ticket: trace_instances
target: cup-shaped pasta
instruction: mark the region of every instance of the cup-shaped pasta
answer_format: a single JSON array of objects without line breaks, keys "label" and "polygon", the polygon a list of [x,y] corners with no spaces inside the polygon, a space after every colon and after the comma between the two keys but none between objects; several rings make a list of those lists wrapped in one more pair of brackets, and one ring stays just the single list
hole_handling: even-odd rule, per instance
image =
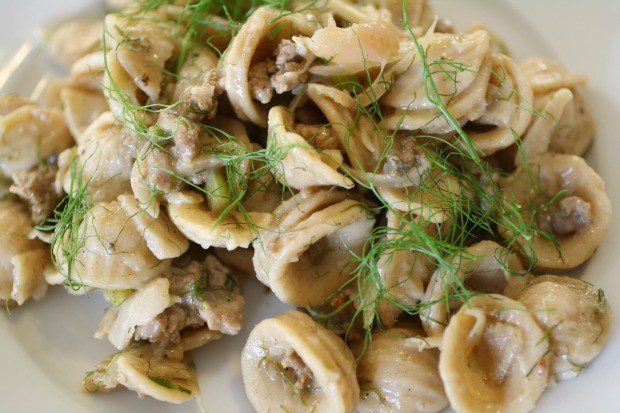
[{"label": "cup-shaped pasta", "polygon": [[529,159],[547,152],[572,154],[582,156],[590,146],[594,138],[595,130],[592,117],[584,101],[583,92],[579,89],[560,88],[546,93],[535,100],[536,107],[543,115],[533,117],[526,133],[523,137],[522,149],[515,156],[515,164],[519,165],[523,164],[523,151]]},{"label": "cup-shaped pasta", "polygon": [[386,146],[385,138],[381,134],[378,126],[370,117],[359,114],[356,109],[356,101],[347,92],[334,87],[311,83],[308,87],[308,96],[317,106],[325,116],[336,133],[341,145],[348,157],[351,171],[359,171],[359,178],[368,180],[368,175],[375,177],[378,168],[377,165],[381,159],[382,153]]},{"label": "cup-shaped pasta", "polygon": [[60,97],[64,110],[65,118],[67,125],[76,141],[80,139],[91,123],[103,113],[110,110],[106,100],[100,92],[89,90],[85,88],[69,87],[61,88]]},{"label": "cup-shaped pasta", "polygon": [[[491,73],[489,56],[490,36],[486,31],[477,30],[470,33],[459,35],[429,32],[418,41],[425,52],[431,75],[443,104],[457,121],[462,124],[469,120],[479,119],[487,108],[486,95]],[[427,94],[424,66],[417,55],[409,69],[397,78],[389,92],[382,97],[381,103],[395,110],[390,113],[385,113],[384,119],[389,129],[421,130],[425,133],[449,133],[455,129],[449,124]],[[445,56],[450,56],[450,60],[446,61]]]},{"label": "cup-shaped pasta", "polygon": [[522,138],[522,144],[520,149],[515,156],[515,165],[522,165],[524,159],[531,159],[549,152],[552,135],[558,126],[558,123],[567,107],[573,101],[573,94],[568,88],[562,88],[555,92],[549,94],[541,106],[542,116],[533,117],[530,125],[527,131]]},{"label": "cup-shaped pasta", "polygon": [[158,216],[154,218],[146,212],[135,198],[129,195],[122,195],[117,198],[126,212],[131,219],[137,231],[141,233],[143,238],[151,252],[159,259],[175,258],[181,256],[189,247],[189,242],[172,223],[167,213],[162,211]]},{"label": "cup-shaped pasta", "polygon": [[407,306],[413,306],[424,296],[424,288],[432,273],[434,265],[433,261],[419,251],[412,250],[411,246],[417,242],[413,230],[406,225],[416,225],[420,234],[425,233],[431,236],[437,227],[420,218],[412,218],[411,214],[406,219],[407,224],[403,224],[403,215],[389,210],[386,215],[388,231],[386,235],[386,243],[391,246],[378,258],[377,265],[380,286],[367,288],[374,293],[369,298],[376,298],[377,294],[381,295],[376,305],[370,306],[369,311],[376,311],[383,325],[392,326],[402,311],[400,305]]},{"label": "cup-shaped pasta", "polygon": [[149,344],[142,344],[113,355],[101,362],[94,371],[87,373],[82,384],[83,389],[88,392],[109,392],[120,387],[124,387],[137,393],[142,397],[148,396],[161,401],[178,404],[190,400],[199,394],[198,379],[188,352],[185,358],[182,350],[163,355],[153,346]]},{"label": "cup-shaped pasta", "polygon": [[32,298],[38,301],[44,297],[47,291],[47,284],[43,275],[45,270],[51,266],[49,251],[44,243],[38,239],[30,239],[28,233],[33,227],[27,207],[18,201],[10,198],[0,201],[0,299],[10,304],[22,305],[27,299]]},{"label": "cup-shaped pasta", "polygon": [[386,330],[373,333],[371,342],[363,353],[357,364],[357,375],[360,386],[360,402],[357,410],[362,413],[389,413],[393,412],[428,413],[437,413],[444,409],[448,404],[439,372],[439,350],[430,348],[420,350],[408,344],[407,339],[413,337],[423,336],[423,332],[415,328],[404,326],[397,326]]},{"label": "cup-shaped pasta", "polygon": [[46,49],[52,56],[57,61],[64,65],[68,68],[76,61],[84,56],[101,48],[101,35],[103,28],[102,21],[91,21],[79,19],[80,20],[71,20],[62,24],[51,33],[46,43]]},{"label": "cup-shaped pasta", "polygon": [[[80,139],[76,148],[64,151],[59,158],[59,174],[57,178],[61,182],[65,193],[71,193],[80,190],[87,191],[90,198],[93,202],[109,202],[114,200],[120,195],[131,192],[130,182],[131,162],[119,156],[119,150],[122,144],[122,138],[121,133],[122,125],[115,120],[111,112],[105,112],[90,124]],[[79,181],[83,183],[84,188],[75,183]]]},{"label": "cup-shaped pasta", "polygon": [[581,158],[573,155],[557,154],[546,154],[517,169],[514,174],[499,181],[505,196],[522,206],[520,217],[516,216],[500,224],[500,233],[506,240],[514,240],[515,234],[511,224],[521,220],[525,222],[534,222],[541,232],[528,235],[527,239],[522,234],[516,237],[520,253],[531,260],[536,257],[536,268],[542,270],[557,270],[574,268],[587,260],[594,252],[606,234],[611,217],[611,204],[606,192],[604,183],[595,171]]},{"label": "cup-shaped pasta", "polygon": [[170,281],[166,278],[156,278],[145,285],[133,294],[118,307],[111,307],[107,310],[105,315],[96,334],[96,338],[103,338],[106,334],[110,342],[119,350],[126,348],[132,341],[134,333],[137,327],[146,325],[150,323],[167,308],[173,304],[169,293]]},{"label": "cup-shaped pasta", "polygon": [[307,315],[296,310],[292,310],[274,318],[264,320],[255,326],[250,335],[241,356],[241,366],[246,394],[257,413],[265,413],[281,410],[302,413],[319,412],[342,413],[352,413],[358,401],[359,395],[359,388],[355,372],[355,361],[351,352],[338,336],[318,324]]},{"label": "cup-shaped pasta", "polygon": [[421,301],[425,305],[420,311],[420,315],[424,329],[429,336],[441,335],[448,323],[451,307],[460,304],[460,299],[451,299],[451,293],[455,292],[463,285],[469,290],[487,293],[502,293],[513,273],[520,273],[524,270],[517,256],[493,241],[482,241],[471,246],[454,258],[451,268],[438,268],[433,274]]},{"label": "cup-shaped pasta", "polygon": [[399,46],[403,36],[390,21],[369,21],[362,23],[354,23],[350,26],[345,28],[335,27],[327,27],[315,31],[305,44],[309,51],[326,63],[312,66],[309,71],[314,74],[325,76],[337,76],[364,72],[378,68],[382,69],[388,64],[400,58],[403,53]]},{"label": "cup-shaped pasta", "polygon": [[566,153],[581,156],[585,154],[594,140],[595,132],[594,120],[590,111],[585,101],[583,89],[578,88],[572,90],[573,95],[573,99],[564,109],[551,136],[549,148],[551,152],[558,153]]},{"label": "cup-shaped pasta", "polygon": [[253,244],[255,252],[253,260],[258,280],[270,288],[282,302],[302,307],[319,305],[349,279],[354,266],[352,262],[353,258],[360,255],[369,236],[375,221],[373,214],[364,203],[349,198],[345,193],[331,190],[304,190],[283,203],[275,212],[276,220],[271,226],[261,230],[258,238]]},{"label": "cup-shaped pasta", "polygon": [[[123,120],[124,114],[124,105],[135,105],[139,106],[144,104],[144,97],[139,88],[125,70],[114,53],[106,52],[106,69],[102,80],[105,97],[111,110],[115,117]],[[142,121],[147,120],[150,125],[152,122],[151,115],[142,111],[136,111],[135,116]],[[129,123],[130,128],[135,125]]]},{"label": "cup-shaped pasta", "polygon": [[548,341],[545,333],[538,325],[530,311],[518,302],[500,295],[479,296],[473,298],[452,317],[443,337],[439,366],[446,393],[453,409],[460,413],[488,413],[500,411],[504,413],[523,413],[531,411],[546,387],[549,371]]},{"label": "cup-shaped pasta", "polygon": [[2,95],[0,98],[0,116],[4,116],[21,107],[29,104],[30,102],[29,100],[23,97],[15,95]]},{"label": "cup-shaped pasta", "polygon": [[420,181],[418,185],[398,187],[378,185],[377,189],[384,202],[399,211],[414,213],[433,223],[443,223],[454,217],[454,206],[462,195],[462,189],[459,180],[453,175],[438,168],[431,167],[420,175]]},{"label": "cup-shaped pasta", "polygon": [[[108,14],[105,19],[105,32],[108,51],[108,57],[114,54],[119,64],[126,73],[127,78],[154,102],[158,101],[164,75],[165,64],[174,54],[176,43],[167,25],[162,19],[150,18],[134,19],[117,14]],[[138,100],[132,103],[137,104]]]},{"label": "cup-shaped pasta", "polygon": [[561,88],[536,97],[535,103],[537,108],[542,112],[542,117],[535,118],[524,140],[524,147],[527,153],[528,140],[542,140],[546,146],[547,151],[555,153],[564,153],[582,156],[590,146],[594,138],[595,130],[592,116],[585,103],[582,89],[578,88],[573,89]]},{"label": "cup-shaped pasta", "polygon": [[[158,223],[162,216],[155,219],[142,210],[129,212],[126,204],[137,201],[132,197],[122,196],[116,201],[96,203],[86,210],[76,210],[72,222],[63,226],[64,230],[57,233],[58,239],[53,246],[53,251],[59,270],[73,287],[97,288],[111,290],[137,289],[167,270],[171,263],[169,259],[159,260],[150,247],[156,251],[180,253],[184,251],[182,245],[188,246],[187,241],[183,239],[174,227],[163,222]],[[157,230],[148,234],[143,230],[153,224]],[[160,225],[167,230],[159,232]]]},{"label": "cup-shaped pasta", "polygon": [[549,58],[529,58],[521,63],[521,69],[531,86],[534,94],[539,95],[563,88],[573,89],[573,88],[585,85],[587,78],[583,75],[575,74],[568,71],[558,62],[550,59]]},{"label": "cup-shaped pasta", "polygon": [[[319,26],[318,19],[313,13],[293,13],[283,17],[276,8],[262,7],[254,11],[240,29],[230,44],[222,60],[222,68],[224,72],[224,87],[235,112],[240,119],[250,121],[260,126],[267,127],[267,111],[255,103],[255,98],[265,104],[271,100],[274,87],[270,78],[268,57],[275,50],[279,43],[295,34],[311,35]],[[277,61],[271,64],[276,68]]]},{"label": "cup-shaped pasta", "polygon": [[527,80],[523,75],[518,65],[508,56],[501,54],[492,54],[490,58],[491,75],[486,95],[487,107],[483,115],[474,122],[476,124],[494,127],[488,131],[483,132],[471,131],[467,134],[479,150],[488,155],[513,145],[518,137],[522,136],[529,124],[533,107],[533,95],[532,90]]},{"label": "cup-shaped pasta", "polygon": [[202,195],[196,192],[183,190],[172,194],[167,199],[168,203],[167,207],[172,221],[183,234],[190,240],[199,244],[204,248],[215,247],[226,248],[230,250],[237,248],[247,248],[258,235],[260,229],[269,227],[273,219],[272,213],[250,212],[242,213],[238,211],[233,211],[221,216],[219,212],[212,211]]},{"label": "cup-shaped pasta", "polygon": [[505,294],[520,302],[528,308],[542,329],[547,332],[551,349],[550,368],[551,380],[563,380],[575,377],[601,352],[608,339],[611,326],[611,311],[602,291],[583,281],[566,276],[545,275],[528,277],[523,284],[506,290]]},{"label": "cup-shaped pasta", "polygon": [[300,135],[289,129],[293,127],[294,115],[284,107],[278,106],[270,109],[269,114],[269,135],[267,143],[267,149],[275,152],[274,156],[278,159],[274,166],[276,178],[283,183],[296,189],[301,189],[316,186],[338,186],[351,189],[354,185],[353,181],[348,177],[341,174],[337,170],[343,160],[342,154],[337,150],[331,150],[323,151],[314,147]]},{"label": "cup-shaped pasta", "polygon": [[61,151],[74,144],[73,138],[65,122],[63,112],[56,109],[42,107],[32,104],[28,104],[19,107],[7,114],[0,117],[0,168],[7,178],[15,172],[22,170],[28,170],[45,161],[50,157],[59,155]]}]

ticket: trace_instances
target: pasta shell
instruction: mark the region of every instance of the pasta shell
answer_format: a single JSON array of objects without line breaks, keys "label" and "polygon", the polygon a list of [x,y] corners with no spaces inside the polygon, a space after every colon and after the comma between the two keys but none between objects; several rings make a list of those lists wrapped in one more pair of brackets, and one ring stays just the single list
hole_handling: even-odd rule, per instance
[{"label": "pasta shell", "polygon": [[154,101],[158,101],[161,90],[161,86],[165,64],[173,55],[175,44],[171,35],[170,30],[166,30],[166,25],[154,19],[133,19],[124,17],[118,14],[108,14],[105,19],[106,37],[110,47],[108,54],[115,54],[119,63],[127,73],[132,82]]},{"label": "pasta shell", "polygon": [[72,134],[77,142],[89,125],[93,123],[97,117],[109,109],[107,102],[102,94],[91,91],[68,87],[61,90],[60,95],[64,110],[66,122]]},{"label": "pasta shell", "polygon": [[542,155],[546,152],[571,154],[580,156],[584,155],[592,143],[595,135],[595,130],[593,118],[584,101],[583,91],[579,88],[570,89],[566,88],[560,88],[536,97],[535,104],[537,109],[542,112],[542,116],[533,117],[531,124],[526,134],[523,138],[522,150],[515,155],[515,164],[522,165],[524,156],[520,153],[525,152],[526,158],[531,159],[535,156]]},{"label": "pasta shell", "polygon": [[419,336],[423,333],[415,328],[399,326],[373,333],[371,342],[361,356],[357,365],[357,377],[360,384],[361,396],[358,411],[362,413],[384,413],[399,412],[422,413],[438,413],[448,406],[448,402],[439,373],[439,351],[435,349],[426,349],[421,351],[408,345],[407,338]]},{"label": "pasta shell", "polygon": [[[427,51],[426,58],[433,73],[432,77],[438,92],[448,110],[459,123],[463,124],[468,120],[476,120],[486,111],[486,94],[491,73],[489,61],[490,36],[486,31],[478,30],[474,32],[458,35],[430,32],[419,40],[422,48]],[[384,119],[388,128],[392,130],[400,129],[419,130],[425,133],[447,133],[454,130],[431,101],[425,90],[424,68],[418,56],[408,70],[397,78],[389,92],[380,101],[387,106],[395,109],[393,113],[386,113]],[[449,56],[452,62],[457,62],[457,67],[453,67],[451,62],[444,62],[444,56]]]},{"label": "pasta shell", "polygon": [[261,230],[258,238],[253,244],[255,253],[253,260],[258,280],[270,287],[279,299],[286,303],[302,307],[319,305],[349,279],[352,268],[351,259],[361,253],[374,224],[374,217],[363,203],[350,199],[341,192],[326,190],[305,190],[286,201],[275,212],[277,221],[269,227]]},{"label": "pasta shell", "polygon": [[[116,122],[111,112],[105,112],[92,122],[81,136],[76,148],[64,152],[59,159],[59,173],[57,177],[62,183],[63,188],[66,193],[74,193],[78,190],[86,190],[92,202],[108,202],[113,201],[120,195],[130,193],[130,170],[131,163],[119,156],[119,150],[122,145],[121,124]],[[83,184],[84,188],[77,184],[78,180]]]},{"label": "pasta shell", "polygon": [[161,313],[168,307],[173,304],[169,295],[169,290],[170,284],[168,279],[164,278],[156,278],[137,291],[117,308],[112,308],[97,332],[96,337],[101,338],[107,335],[110,342],[119,350],[126,348],[131,342],[136,327],[150,323],[155,317]]},{"label": "pasta shell", "polygon": [[71,20],[54,29],[46,43],[46,48],[57,61],[69,67],[76,61],[87,54],[101,48],[101,35],[103,31],[103,24],[99,21],[75,20]]},{"label": "pasta shell", "polygon": [[501,54],[492,54],[490,61],[492,75],[490,77],[486,96],[487,108],[483,115],[474,122],[476,124],[491,125],[496,127],[486,132],[469,131],[468,135],[479,150],[488,155],[513,145],[518,137],[522,136],[529,124],[533,107],[533,92],[527,80],[516,63],[508,56]]},{"label": "pasta shell", "polygon": [[521,148],[515,156],[515,165],[522,165],[524,159],[532,159],[537,156],[541,156],[550,151],[549,149],[552,135],[557,127],[562,114],[573,99],[573,94],[569,89],[563,88],[553,93],[546,102],[542,108],[543,117],[537,117],[533,118],[530,126],[525,134],[522,138],[522,143]]},{"label": "pasta shell", "polygon": [[65,123],[63,112],[56,109],[45,108],[32,104],[19,107],[0,119],[0,167],[6,176],[11,176],[15,171],[28,170],[42,162],[52,155],[57,155],[63,150],[74,144],[73,139],[69,130]]},{"label": "pasta shell", "polygon": [[122,206],[131,218],[137,229],[142,235],[149,248],[158,259],[163,260],[169,258],[175,258],[181,256],[189,247],[189,242],[172,223],[168,217],[167,213],[162,211],[155,219],[141,208],[137,200],[133,196],[125,195],[118,198]]},{"label": "pasta shell", "polygon": [[523,268],[517,256],[493,241],[481,241],[468,248],[454,259],[452,265],[452,271],[441,267],[433,273],[424,295],[421,299],[421,303],[426,304],[420,311],[420,315],[424,329],[429,336],[440,335],[448,323],[450,312],[450,303],[446,301],[446,295],[462,284],[471,290],[488,293],[501,293],[507,285],[512,273],[523,273]]},{"label": "pasta shell", "polygon": [[30,214],[25,206],[17,201],[10,199],[0,200],[0,299],[21,306],[27,299],[32,298],[38,301],[45,296],[48,286],[44,277],[44,271],[51,267],[49,252],[45,244],[38,239],[29,239],[28,234],[32,227]]},{"label": "pasta shell", "polygon": [[31,103],[26,99],[16,95],[2,95],[0,98],[0,116],[4,116],[21,107]]},{"label": "pasta shell", "polygon": [[351,352],[340,338],[314,321],[309,316],[298,311],[292,310],[277,317],[264,320],[255,326],[250,335],[241,356],[241,366],[246,393],[257,413],[275,412],[281,409],[288,411],[301,413],[308,412],[353,413],[358,400],[359,388],[355,373],[355,361]]},{"label": "pasta shell", "polygon": [[191,358],[187,356],[181,359],[159,355],[151,345],[144,344],[116,354],[103,361],[96,370],[87,374],[82,384],[85,391],[92,392],[108,392],[122,386],[137,393],[141,397],[148,396],[161,401],[178,404],[190,400],[199,394],[198,382]]},{"label": "pasta shell", "polygon": [[317,30],[305,44],[310,52],[329,63],[312,66],[309,72],[324,76],[332,76],[343,75],[361,72],[378,67],[382,67],[399,58],[399,46],[402,36],[400,32],[389,22],[378,21],[374,22],[355,23],[348,27],[343,28],[337,27],[328,27]]},{"label": "pasta shell", "polygon": [[545,275],[528,278],[526,283],[518,288],[510,288],[504,293],[526,306],[540,326],[548,335],[551,351],[550,366],[551,380],[563,380],[575,377],[601,352],[608,339],[611,327],[611,311],[602,291],[583,281],[566,276]]},{"label": "pasta shell", "polygon": [[269,227],[273,219],[272,214],[257,212],[248,212],[245,216],[236,211],[232,211],[220,219],[220,213],[210,211],[202,195],[186,191],[181,191],[168,196],[168,209],[171,220],[188,239],[199,244],[204,248],[215,247],[226,248],[230,250],[237,248],[247,248],[258,235],[258,229]]},{"label": "pasta shell", "polygon": [[[604,182],[583,158],[571,155],[557,154],[546,154],[517,169],[514,174],[500,181],[505,196],[522,206],[520,217],[509,218],[515,222],[520,219],[530,223],[533,219],[539,228],[553,235],[557,246],[548,238],[539,234],[531,234],[531,242],[520,235],[515,238],[520,247],[520,253],[530,259],[536,257],[536,268],[542,270],[557,270],[573,268],[585,262],[594,252],[606,234],[611,217],[611,204],[606,192]],[[508,240],[513,240],[515,236],[508,223],[504,223],[500,225],[500,234]]]},{"label": "pasta shell", "polygon": [[294,13],[289,17],[282,17],[277,9],[266,7],[261,7],[254,11],[240,29],[230,44],[223,58],[222,67],[224,74],[224,84],[226,92],[236,114],[243,120],[250,121],[262,127],[267,127],[267,111],[255,103],[252,98],[249,81],[250,66],[257,60],[255,56],[260,56],[265,50],[259,50],[274,29],[279,32],[292,33],[310,34],[319,27],[312,13],[307,17],[298,13]]},{"label": "pasta shell", "polygon": [[453,409],[460,413],[488,413],[500,411],[504,413],[523,413],[531,411],[546,387],[549,370],[548,340],[545,334],[537,324],[532,315],[522,304],[500,295],[480,296],[473,298],[453,316],[444,334],[439,364],[439,368],[448,398]]},{"label": "pasta shell", "polygon": [[[383,296],[380,302],[376,306],[370,306],[369,311],[377,310],[383,325],[392,326],[402,311],[400,306],[394,305],[396,303],[406,306],[413,306],[424,296],[424,288],[433,271],[433,262],[422,253],[409,249],[409,242],[415,242],[414,238],[402,233],[408,232],[408,228],[404,228],[400,216],[389,210],[386,215],[387,219],[387,227],[394,229],[387,234],[386,238],[388,241],[403,242],[403,246],[388,250],[376,261],[380,280],[379,290]],[[435,228],[422,219],[414,220],[420,227],[420,231],[432,232]]]},{"label": "pasta shell", "polygon": [[562,88],[572,88],[585,85],[587,78],[583,75],[570,73],[558,62],[551,59],[543,58],[529,58],[521,63],[521,68],[532,88],[535,94],[541,94]]},{"label": "pasta shell", "polygon": [[338,151],[339,159],[335,159],[314,147],[298,134],[287,130],[293,126],[293,114],[281,106],[270,108],[269,115],[269,137],[267,143],[267,149],[276,151],[276,157],[283,157],[274,166],[276,178],[295,189],[301,189],[316,186],[338,186],[351,189],[354,185],[350,178],[339,173],[337,169],[342,161],[342,157]]},{"label": "pasta shell", "polygon": [[64,237],[55,244],[53,251],[58,266],[73,285],[112,290],[137,289],[167,270],[171,264],[170,260],[159,260],[148,247],[134,217],[129,213],[120,200],[96,204],[81,217],[79,227],[64,233]]}]

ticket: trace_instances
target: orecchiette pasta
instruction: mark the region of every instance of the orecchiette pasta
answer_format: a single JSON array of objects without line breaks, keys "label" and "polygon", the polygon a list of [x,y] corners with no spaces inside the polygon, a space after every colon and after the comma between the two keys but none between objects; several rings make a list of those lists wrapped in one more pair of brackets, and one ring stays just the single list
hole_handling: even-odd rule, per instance
[{"label": "orecchiette pasta", "polygon": [[48,251],[44,243],[37,239],[30,239],[29,235],[32,225],[29,214],[25,206],[18,201],[12,200],[1,200],[0,208],[0,298],[8,303],[15,303],[21,306],[29,297],[39,301],[45,296],[48,286],[44,278],[44,272],[51,264]]},{"label": "orecchiette pasta", "polygon": [[358,362],[357,369],[357,375],[360,386],[360,402],[357,409],[362,413],[383,413],[404,411],[415,413],[434,413],[442,411],[448,404],[438,368],[439,362],[439,351],[435,349],[418,350],[407,345],[407,338],[423,335],[420,330],[404,326],[396,326],[373,334],[371,343]]},{"label": "orecchiette pasta", "polygon": [[119,149],[122,144],[121,127],[115,120],[110,112],[106,112],[93,121],[78,139],[77,149],[69,149],[60,154],[59,161],[59,168],[62,172],[58,176],[65,192],[70,193],[81,190],[75,183],[76,178],[82,181],[87,188],[92,201],[97,202],[113,201],[120,195],[130,193],[130,178],[131,164],[127,159],[119,158]]},{"label": "orecchiette pasta", "polygon": [[342,164],[343,158],[339,150],[333,149],[322,150],[314,147],[300,135],[289,130],[293,125],[293,114],[283,107],[279,106],[271,109],[268,116],[269,134],[267,148],[284,154],[282,159],[277,162],[275,166],[276,171],[275,176],[283,183],[297,189],[301,189],[316,186],[338,186],[346,188],[354,187],[353,181],[336,170]]},{"label": "orecchiette pasta", "polygon": [[132,390],[143,396],[149,396],[159,400],[178,404],[194,398],[199,390],[196,374],[189,358],[185,359],[174,356],[170,357],[159,355],[148,343],[118,353],[105,360],[98,366],[96,371],[90,372],[83,381],[84,390],[90,392],[108,392],[122,386]]},{"label": "orecchiette pasta", "polygon": [[[529,206],[521,209],[521,219],[533,219],[544,234],[533,234],[529,241],[522,236],[517,237],[521,253],[527,256],[536,256],[536,267],[541,270],[559,270],[573,268],[581,264],[593,254],[605,235],[611,215],[611,203],[606,193],[603,181],[587,164],[584,159],[573,155],[547,154],[530,161],[528,165],[520,168],[512,175],[504,179],[500,185],[505,188],[505,196],[512,197],[521,205]],[[501,232],[506,239],[515,235],[504,222]],[[533,204],[546,206],[540,212],[532,208]]]},{"label": "orecchiette pasta", "polygon": [[262,321],[251,332],[241,357],[242,372],[247,394],[256,412],[265,413],[278,410],[282,406],[284,410],[299,412],[321,411],[339,413],[353,412],[359,396],[359,388],[355,372],[355,361],[351,352],[335,334],[319,325],[307,315],[293,310],[276,317]]},{"label": "orecchiette pasta", "polygon": [[320,304],[346,281],[352,268],[351,259],[362,251],[374,223],[374,217],[368,206],[361,202],[350,198],[343,192],[323,190],[305,190],[286,201],[275,211],[276,219],[273,225],[261,230],[258,238],[253,244],[255,253],[253,259],[257,278],[271,289],[282,302],[299,306],[310,306]]},{"label": "orecchiette pasta", "polygon": [[[419,39],[423,50],[429,50],[425,59],[437,66],[433,73],[433,78],[440,95],[447,103],[447,108],[457,121],[464,123],[468,120],[475,120],[484,114],[486,106],[486,94],[491,72],[489,56],[490,35],[483,30],[459,36],[443,33],[435,33],[431,31]],[[387,115],[386,122],[389,128],[396,129],[421,130],[426,133],[446,133],[454,130],[440,114],[437,109],[428,99],[424,91],[424,66],[417,56],[408,58],[413,62],[407,72],[397,78],[389,93],[384,96],[382,101],[388,107],[394,108],[395,112]],[[452,66],[453,64],[464,65],[468,70],[456,72],[458,77],[457,82],[449,74],[449,69],[444,69],[442,65]],[[450,56],[454,63],[443,61],[441,56]]]},{"label": "orecchiette pasta", "polygon": [[84,286],[109,290],[138,289],[150,280],[166,271],[172,265],[169,259],[158,259],[144,238],[145,219],[150,221],[151,225],[162,225],[161,231],[153,231],[152,238],[155,252],[162,247],[162,243],[172,244],[172,251],[180,255],[188,246],[185,239],[181,238],[177,229],[163,223],[159,224],[156,220],[164,221],[163,215],[154,219],[141,209],[136,215],[135,211],[130,212],[126,206],[136,202],[132,197],[122,196],[115,201],[98,203],[84,213],[84,219],[80,227],[64,233],[62,241],[55,246],[54,253],[58,264],[69,277],[71,283]]},{"label": "orecchiette pasta", "polygon": [[562,380],[576,377],[600,352],[608,339],[610,327],[610,309],[601,290],[594,288],[586,282],[566,276],[543,275],[526,277],[522,280],[517,279],[507,287],[505,294],[517,300],[527,307],[541,327],[547,332],[551,351],[550,380]]},{"label": "orecchiette pasta", "polygon": [[530,411],[546,387],[549,370],[548,340],[544,332],[536,323],[532,315],[522,304],[500,295],[475,296],[451,318],[444,335],[439,364],[439,369],[450,404],[459,412],[500,412],[513,413]]},{"label": "orecchiette pasta", "polygon": [[15,172],[31,169],[51,156],[56,156],[63,150],[73,145],[74,141],[65,123],[63,112],[56,109],[43,107],[33,104],[29,104],[18,107],[0,118],[0,168],[6,176],[10,176]]},{"label": "orecchiette pasta", "polygon": [[[465,285],[474,291],[489,293],[502,293],[513,273],[519,273],[523,271],[521,263],[516,256],[493,241],[481,241],[465,250],[461,256],[455,258],[453,264],[454,272],[446,272],[438,269],[432,275],[421,301],[428,305],[420,311],[421,320],[425,331],[430,336],[440,335],[448,324],[450,304],[444,300],[450,290],[461,288]],[[457,279],[451,278],[456,275]]]}]

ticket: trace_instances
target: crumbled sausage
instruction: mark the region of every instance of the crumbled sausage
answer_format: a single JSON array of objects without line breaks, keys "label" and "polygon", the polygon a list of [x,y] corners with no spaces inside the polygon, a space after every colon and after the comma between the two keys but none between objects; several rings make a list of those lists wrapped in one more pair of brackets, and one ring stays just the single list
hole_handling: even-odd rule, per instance
[{"label": "crumbled sausage", "polygon": [[183,160],[189,161],[196,157],[200,153],[202,146],[199,138],[202,128],[199,124],[185,117],[187,111],[182,108],[173,107],[165,110],[160,113],[156,125],[173,138],[176,150],[176,154]]},{"label": "crumbled sausage", "polygon": [[558,206],[551,216],[551,226],[554,233],[558,235],[569,235],[578,231],[589,224],[592,218],[591,211],[591,204],[577,196],[570,196],[561,200],[558,204]]},{"label": "crumbled sausage", "polygon": [[320,150],[331,149],[340,149],[340,143],[337,135],[331,126],[317,125],[297,124],[295,127],[295,131],[316,148]]},{"label": "crumbled sausage", "polygon": [[54,164],[49,164],[42,168],[31,171],[20,171],[13,173],[12,178],[15,184],[10,187],[10,192],[17,195],[30,205],[33,222],[37,223],[42,221],[51,214],[54,208],[61,199],[62,194],[57,191],[54,183],[58,168]]},{"label": "crumbled sausage", "polygon": [[299,54],[298,46],[290,40],[284,39],[278,46],[275,52],[276,57],[275,66],[279,71],[272,75],[270,81],[272,86],[276,93],[281,94],[290,91],[304,82],[308,80],[308,74],[305,70],[304,58]]},{"label": "crumbled sausage", "polygon": [[194,328],[203,326],[205,323],[198,315],[195,309],[183,304],[175,304],[167,309],[156,317],[153,321],[145,325],[137,326],[134,336],[136,340],[147,340],[153,343],[159,343],[165,347],[169,344],[175,344],[180,342],[181,338],[180,332],[186,328]]},{"label": "crumbled sausage", "polygon": [[294,386],[301,390],[305,389],[311,385],[313,381],[313,376],[312,372],[301,358],[295,351],[291,351],[281,361],[282,368],[288,373],[292,375],[292,381],[294,380]]},{"label": "crumbled sausage", "polygon": [[182,93],[181,98],[187,104],[191,111],[205,116],[211,120],[215,116],[218,105],[217,97],[221,95],[224,89],[221,80],[221,72],[216,69],[212,69],[202,75],[200,83],[189,87]]},{"label": "crumbled sausage", "polygon": [[265,104],[269,103],[273,97],[274,90],[270,80],[270,76],[275,70],[275,64],[269,60],[268,61],[260,62],[252,65],[249,70],[248,79],[250,91],[252,98],[259,101],[260,103]]}]

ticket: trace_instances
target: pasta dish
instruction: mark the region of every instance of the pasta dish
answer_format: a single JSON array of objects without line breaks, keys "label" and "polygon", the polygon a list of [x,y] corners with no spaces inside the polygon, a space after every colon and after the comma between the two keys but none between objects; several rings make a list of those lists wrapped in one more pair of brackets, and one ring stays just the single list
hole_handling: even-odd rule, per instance
[{"label": "pasta dish", "polygon": [[110,356],[85,373],[81,387],[87,392],[109,392],[122,388],[165,402],[184,403],[200,395],[192,351],[240,332],[245,322],[244,278],[254,277],[291,310],[253,325],[238,366],[249,401],[257,412],[440,412],[449,406],[458,413],[533,411],[546,387],[576,377],[602,351],[610,332],[611,313],[603,291],[573,273],[594,254],[607,232],[613,212],[603,181],[584,159],[596,132],[583,92],[588,79],[543,56],[517,61],[500,38],[480,24],[459,31],[424,0],[114,0],[103,20],[67,20],[45,41],[46,53],[66,68],[66,76],[49,83],[38,102],[14,95],[0,96],[0,168],[4,185],[0,209],[2,257],[0,296],[10,308],[44,299],[49,286],[63,286],[70,295],[101,294],[108,304],[94,336],[113,345]]}]

